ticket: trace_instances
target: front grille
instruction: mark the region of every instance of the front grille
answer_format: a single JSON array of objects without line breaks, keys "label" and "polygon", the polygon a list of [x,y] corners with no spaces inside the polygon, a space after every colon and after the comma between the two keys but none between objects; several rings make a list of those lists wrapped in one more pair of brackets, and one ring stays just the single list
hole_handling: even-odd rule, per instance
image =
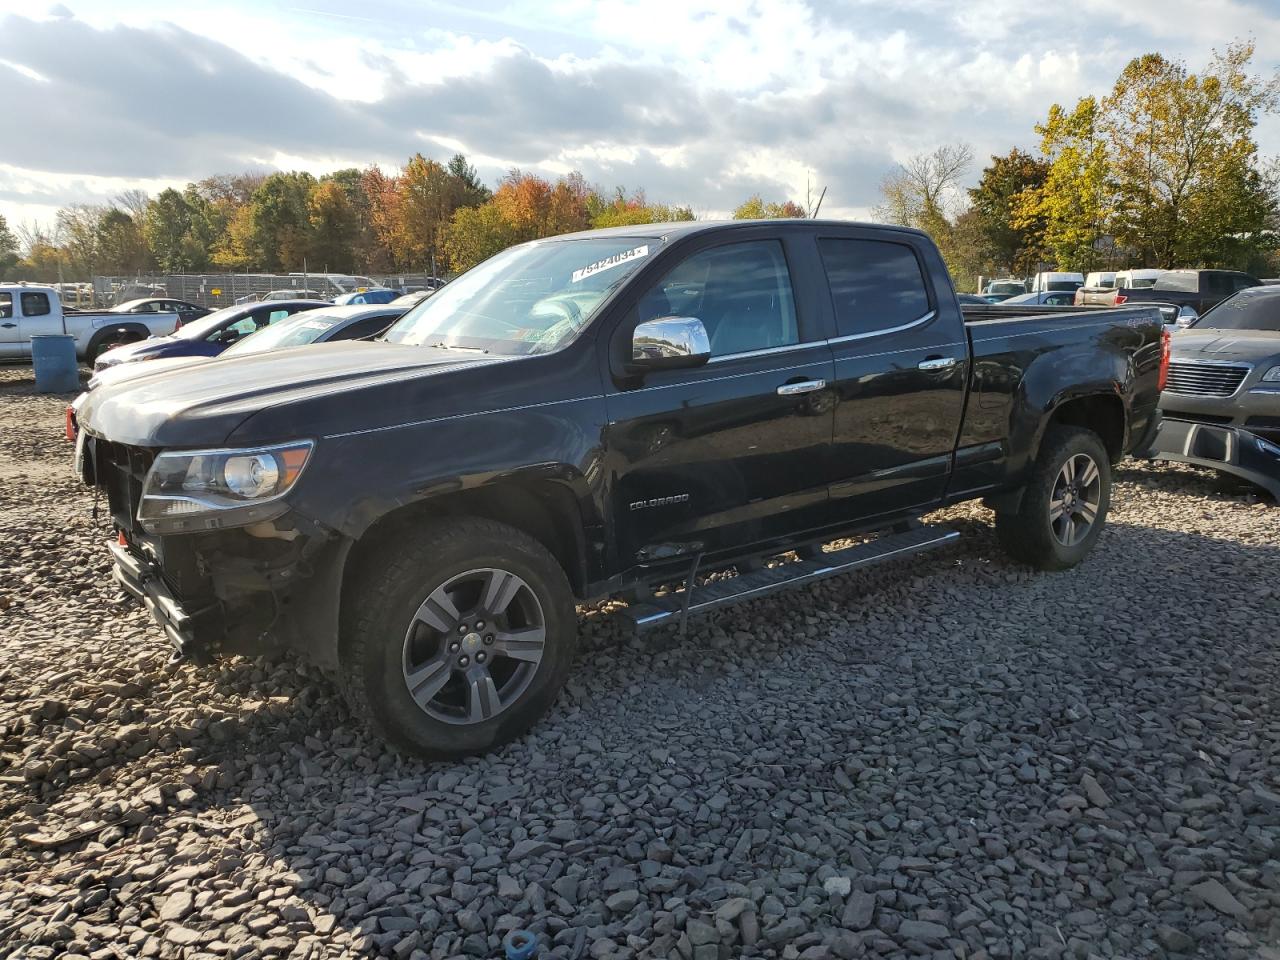
[{"label": "front grille", "polygon": [[91,445],[92,468],[96,486],[106,494],[109,508],[116,525],[127,531],[134,531],[145,476],[155,457],[151,450],[94,438]]},{"label": "front grille", "polygon": [[1166,390],[1171,393],[1196,396],[1217,397],[1229,397],[1237,391],[1250,368],[1243,364],[1209,363],[1174,360],[1170,363]]}]

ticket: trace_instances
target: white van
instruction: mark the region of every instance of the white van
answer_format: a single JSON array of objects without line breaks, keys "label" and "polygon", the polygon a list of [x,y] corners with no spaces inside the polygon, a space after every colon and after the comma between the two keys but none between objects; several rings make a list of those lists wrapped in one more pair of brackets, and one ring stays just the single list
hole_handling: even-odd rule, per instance
[{"label": "white van", "polygon": [[1082,273],[1076,272],[1042,272],[1035,276],[1030,292],[1034,293],[1063,291],[1072,292],[1084,285],[1084,277]]},{"label": "white van", "polygon": [[1159,277],[1165,271],[1147,268],[1122,271],[1115,274],[1114,287],[1119,288],[1148,288],[1154,286]]},{"label": "white van", "polygon": [[1102,271],[1100,272],[1091,272],[1086,276],[1084,286],[1091,289],[1111,289],[1116,286],[1117,273],[1114,271]]}]

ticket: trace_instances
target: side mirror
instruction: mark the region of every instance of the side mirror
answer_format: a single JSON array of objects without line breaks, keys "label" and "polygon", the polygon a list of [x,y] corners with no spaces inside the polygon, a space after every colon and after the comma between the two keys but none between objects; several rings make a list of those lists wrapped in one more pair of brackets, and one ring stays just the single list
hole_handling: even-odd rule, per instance
[{"label": "side mirror", "polygon": [[1179,309],[1177,319],[1177,326],[1180,328],[1185,328],[1190,326],[1199,319],[1199,313],[1189,306],[1184,305]]},{"label": "side mirror", "polygon": [[709,338],[701,319],[671,316],[647,321],[638,325],[633,332],[631,357],[627,367],[635,371],[696,367],[705,363],[712,356]]}]

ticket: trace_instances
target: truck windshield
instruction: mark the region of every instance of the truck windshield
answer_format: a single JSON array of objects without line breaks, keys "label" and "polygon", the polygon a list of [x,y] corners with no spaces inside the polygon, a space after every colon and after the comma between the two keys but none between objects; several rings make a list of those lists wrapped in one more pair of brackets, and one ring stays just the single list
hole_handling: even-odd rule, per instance
[{"label": "truck windshield", "polygon": [[545,354],[566,345],[588,323],[603,300],[662,246],[661,238],[613,237],[586,239],[539,241],[511,248],[478,265],[409,311],[383,337],[388,342],[442,347],[509,355]]},{"label": "truck windshield", "polygon": [[189,340],[201,340],[214,331],[228,318],[245,312],[245,307],[241,305],[222,308],[181,327],[172,334],[174,338]]},{"label": "truck windshield", "polygon": [[1197,328],[1264,331],[1280,331],[1280,290],[1259,287],[1244,290],[1228,298],[1207,311],[1193,326]]}]

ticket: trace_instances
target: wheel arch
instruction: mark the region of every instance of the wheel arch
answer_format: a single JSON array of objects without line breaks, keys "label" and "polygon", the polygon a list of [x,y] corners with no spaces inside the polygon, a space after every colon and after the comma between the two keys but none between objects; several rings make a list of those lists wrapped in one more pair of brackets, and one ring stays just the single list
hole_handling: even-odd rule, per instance
[{"label": "wheel arch", "polygon": [[151,337],[151,331],[143,323],[124,321],[111,323],[100,328],[95,332],[86,345],[84,357],[89,360],[93,360],[97,351],[106,343],[111,342],[114,337],[122,335],[128,338],[123,342],[135,342]]},{"label": "wheel arch", "polygon": [[1098,393],[1062,398],[1053,408],[1044,421],[1037,439],[1036,455],[1050,427],[1059,425],[1074,426],[1090,430],[1100,437],[1112,463],[1116,463],[1123,457],[1128,431],[1128,421],[1126,408],[1120,396],[1116,392]]}]

